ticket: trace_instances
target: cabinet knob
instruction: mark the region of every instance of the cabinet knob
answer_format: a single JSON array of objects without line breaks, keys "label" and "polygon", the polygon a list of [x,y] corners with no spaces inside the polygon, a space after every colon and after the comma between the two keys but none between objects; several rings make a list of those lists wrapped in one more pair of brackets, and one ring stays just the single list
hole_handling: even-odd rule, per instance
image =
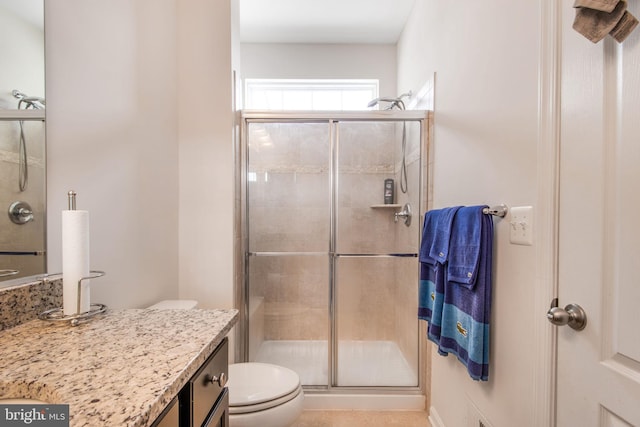
[{"label": "cabinet knob", "polygon": [[219,387],[223,387],[225,386],[227,382],[227,378],[226,374],[223,372],[218,375],[214,375],[213,377],[209,375],[205,375],[205,384],[212,383],[212,384],[216,383]]}]

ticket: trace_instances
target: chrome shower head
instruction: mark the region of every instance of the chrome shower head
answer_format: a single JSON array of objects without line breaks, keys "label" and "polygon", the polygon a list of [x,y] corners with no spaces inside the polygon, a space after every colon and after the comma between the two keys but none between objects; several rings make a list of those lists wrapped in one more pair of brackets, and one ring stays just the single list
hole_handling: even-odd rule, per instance
[{"label": "chrome shower head", "polygon": [[400,98],[379,97],[369,102],[367,106],[370,108],[375,106],[381,102],[395,103],[401,100],[400,99]]},{"label": "chrome shower head", "polygon": [[380,98],[376,98],[372,100],[367,104],[368,109],[369,108],[371,108],[377,105],[381,99]]},{"label": "chrome shower head", "polygon": [[396,107],[401,110],[405,110],[405,105],[402,99],[406,97],[410,97],[412,93],[411,91],[400,95],[396,98],[382,97],[376,98],[369,102],[367,106],[368,108],[372,108],[381,102],[386,102],[391,104],[385,110],[390,110]]},{"label": "chrome shower head", "polygon": [[17,90],[13,90],[12,95],[19,100],[18,105],[18,109],[21,109],[24,103],[24,109],[45,109],[46,102],[44,98],[38,97],[30,97],[21,92]]}]

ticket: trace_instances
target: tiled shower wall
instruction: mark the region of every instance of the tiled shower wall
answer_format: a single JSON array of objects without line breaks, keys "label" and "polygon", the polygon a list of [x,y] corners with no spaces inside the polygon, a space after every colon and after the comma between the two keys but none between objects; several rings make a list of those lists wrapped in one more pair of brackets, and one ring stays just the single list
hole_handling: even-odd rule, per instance
[{"label": "tiled shower wall", "polygon": [[[23,121],[23,127],[26,144],[28,164],[28,182],[24,191],[20,191],[19,184],[19,173],[20,121],[0,121],[0,207],[6,214],[0,216],[0,251],[41,251],[45,249],[45,208],[46,204],[45,195],[45,127],[43,121]],[[0,269],[9,269],[20,270],[20,274],[5,278],[11,279],[43,273],[45,268],[45,256],[14,256],[0,255]],[[16,201],[23,201],[29,203],[34,213],[34,220],[25,224],[14,224],[6,213],[10,205]]]},{"label": "tiled shower wall", "polygon": [[[328,124],[319,124],[255,124],[250,128],[249,167],[250,206],[249,217],[250,252],[317,252],[313,255],[252,257],[250,261],[251,310],[259,314],[250,321],[255,340],[249,347],[259,345],[260,337],[255,338],[255,328],[263,329],[264,340],[328,340],[329,257],[330,192]],[[417,123],[408,123],[406,149],[409,184],[408,195],[401,194],[399,186],[401,151],[402,123],[346,122],[339,123],[337,253],[349,254],[416,253],[420,226],[419,205],[420,130]],[[413,367],[417,365],[417,258],[377,258],[339,257],[337,265],[336,301],[339,340],[389,340],[397,343]],[[392,177],[396,183],[397,204],[409,201],[415,210],[411,227],[393,221],[398,208],[371,207],[383,204],[383,182]]]},{"label": "tiled shower wall", "polygon": [[[399,308],[395,313],[395,340],[411,367],[418,367],[418,329],[416,324],[418,293],[418,259],[412,259],[410,266],[404,268],[400,265],[396,270],[395,293],[395,302]],[[409,186],[407,194],[399,194],[398,204],[410,203],[413,212],[411,228],[401,227],[395,235],[401,245],[411,246],[418,252],[418,235],[423,226],[421,220],[424,213],[421,204],[425,203],[426,193],[420,182],[421,157],[420,144],[420,131],[416,125],[407,128],[407,142],[406,155],[407,173]],[[424,199],[420,201],[420,190]],[[426,155],[426,149],[422,155]]]}]

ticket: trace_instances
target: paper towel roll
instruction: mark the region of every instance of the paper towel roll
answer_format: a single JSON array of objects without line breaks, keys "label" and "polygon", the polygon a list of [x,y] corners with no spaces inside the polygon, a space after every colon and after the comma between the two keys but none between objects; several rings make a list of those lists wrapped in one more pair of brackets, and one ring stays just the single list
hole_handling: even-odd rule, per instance
[{"label": "paper towel roll", "polygon": [[[63,311],[65,315],[78,314],[78,282],[81,278],[89,276],[89,211],[75,210],[64,210],[62,214],[62,260],[63,282]],[[87,312],[90,308],[90,294],[89,279],[82,281],[80,312]]]}]

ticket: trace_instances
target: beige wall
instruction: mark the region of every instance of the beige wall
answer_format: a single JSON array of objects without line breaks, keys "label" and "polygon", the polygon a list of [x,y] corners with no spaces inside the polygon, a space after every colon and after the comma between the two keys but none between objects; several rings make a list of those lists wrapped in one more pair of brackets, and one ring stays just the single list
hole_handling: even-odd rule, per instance
[{"label": "beige wall", "polygon": [[91,269],[105,270],[108,275],[92,282],[92,299],[113,308],[145,306],[157,300],[178,297],[178,145],[176,4],[173,0],[141,1],[62,0],[47,2],[46,6],[48,190],[48,237],[49,271],[61,271],[60,236],[61,210],[66,209],[66,194],[69,189],[78,191],[78,208],[90,211],[91,253]]},{"label": "beige wall", "polygon": [[233,164],[232,159],[231,10],[229,1],[213,2],[195,0],[175,1],[86,1],[64,0],[49,3],[47,9],[47,113],[49,157],[49,226],[50,270],[60,269],[60,213],[66,202],[66,191],[73,187],[78,193],[78,207],[89,210],[91,215],[92,268],[105,270],[108,274],[93,286],[92,297],[112,307],[140,307],[160,299],[181,297],[197,299],[202,307],[232,307]]},{"label": "beige wall", "polygon": [[[504,0],[493,0],[482,2],[455,2],[436,0],[417,0],[398,47],[399,91],[419,90],[435,71],[434,158],[433,206],[437,208],[454,205],[494,204],[505,203],[510,206],[534,205],[536,200],[536,146],[537,142],[539,2],[515,2]],[[464,368],[453,356],[443,357],[433,354],[432,381],[432,415],[446,427],[458,427],[479,424],[467,415],[471,404],[476,405],[492,426],[532,426],[534,403],[533,385],[534,322],[545,322],[544,315],[533,312],[535,280],[535,247],[515,246],[509,243],[508,219],[495,219],[494,284],[492,315],[490,381],[481,383],[471,380]]]},{"label": "beige wall", "polygon": [[232,38],[235,22],[232,18],[232,0],[181,0],[177,3],[178,47],[177,61],[178,65],[178,158],[174,159],[179,169],[178,177],[179,181],[178,195],[179,209],[178,233],[179,237],[179,294],[181,298],[196,299],[202,308],[233,308],[233,274],[234,180],[233,133],[234,129],[232,61],[235,42]]}]

